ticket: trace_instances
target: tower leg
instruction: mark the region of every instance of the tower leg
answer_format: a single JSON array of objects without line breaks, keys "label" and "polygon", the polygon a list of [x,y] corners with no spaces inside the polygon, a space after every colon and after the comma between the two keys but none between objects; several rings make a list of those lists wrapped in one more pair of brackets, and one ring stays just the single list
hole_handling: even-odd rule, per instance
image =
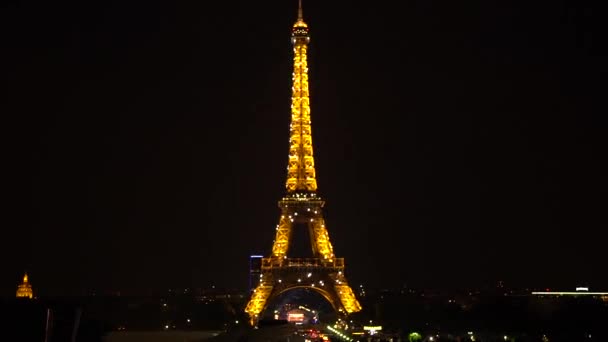
[{"label": "tower leg", "polygon": [[252,296],[245,309],[245,311],[249,316],[250,320],[250,324],[253,326],[257,325],[257,323],[269,297],[272,292],[273,286],[266,285],[263,281],[257,286],[252,295]]},{"label": "tower leg", "polygon": [[345,279],[338,284],[337,283],[334,287],[347,314],[360,311],[361,310],[361,306],[356,298],[352,289],[346,282]]},{"label": "tower leg", "polygon": [[275,240],[273,244],[272,251],[273,257],[278,258],[284,258],[286,255],[289,246],[289,242],[291,234],[292,222],[292,218],[287,215],[289,214],[285,213],[281,217],[279,223],[277,227]]},{"label": "tower leg", "polygon": [[313,219],[310,224],[311,226],[313,249],[319,256],[325,259],[333,259],[334,257],[333,248],[330,242],[328,233],[324,223],[323,217],[321,215],[317,215]]}]

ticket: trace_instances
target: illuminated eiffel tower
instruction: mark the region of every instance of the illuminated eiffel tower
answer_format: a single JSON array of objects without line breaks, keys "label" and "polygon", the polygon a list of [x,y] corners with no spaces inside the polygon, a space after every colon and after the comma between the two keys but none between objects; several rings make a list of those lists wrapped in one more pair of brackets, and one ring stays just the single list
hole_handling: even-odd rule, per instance
[{"label": "illuminated eiffel tower", "polygon": [[[310,39],[308,26],[303,20],[301,0],[300,0],[297,20],[292,29],[292,43],[294,47],[294,60],[288,171],[286,185],[286,194],[278,203],[281,213],[271,255],[262,259],[260,282],[253,292],[245,310],[249,317],[252,325],[256,325],[261,315],[270,301],[286,291],[299,288],[311,289],[322,295],[333,307],[340,316],[360,311],[361,307],[344,275],[344,259],[335,257],[322,214],[323,200],[316,194],[317,188],[312,145],[308,79],[307,50]],[[289,258],[287,254],[291,241],[293,229],[307,228],[312,246],[312,258]]]}]

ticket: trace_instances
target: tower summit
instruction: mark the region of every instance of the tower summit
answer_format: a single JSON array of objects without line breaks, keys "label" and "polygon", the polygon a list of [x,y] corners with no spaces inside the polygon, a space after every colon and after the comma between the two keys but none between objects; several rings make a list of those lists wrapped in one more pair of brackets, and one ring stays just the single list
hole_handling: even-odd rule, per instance
[{"label": "tower summit", "polygon": [[[286,194],[278,203],[281,213],[270,257],[262,257],[260,280],[245,309],[252,325],[256,325],[270,301],[283,293],[294,289],[303,288],[315,291],[324,297],[332,306],[339,316],[345,316],[351,313],[360,311],[361,307],[347,281],[344,272],[344,259],[335,257],[323,216],[322,209],[325,203],[316,193],[317,185],[314,163],[311,127],[307,57],[307,50],[310,39],[308,25],[304,22],[301,0],[299,0],[298,17],[292,28],[291,41],[293,45],[294,57],[289,148],[286,187]],[[288,255],[294,229],[304,229],[309,233],[312,252],[312,258],[293,258]]]}]

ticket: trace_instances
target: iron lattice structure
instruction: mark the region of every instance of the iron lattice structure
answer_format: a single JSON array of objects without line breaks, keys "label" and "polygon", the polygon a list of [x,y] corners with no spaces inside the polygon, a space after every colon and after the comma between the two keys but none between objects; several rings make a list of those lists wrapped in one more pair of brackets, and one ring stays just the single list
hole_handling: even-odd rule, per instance
[{"label": "iron lattice structure", "polygon": [[[251,324],[255,325],[268,304],[272,299],[289,290],[300,288],[313,289],[327,299],[339,315],[344,316],[351,313],[360,311],[361,307],[344,275],[344,259],[335,257],[322,214],[324,202],[316,193],[317,186],[312,143],[307,60],[307,50],[310,39],[308,25],[303,21],[301,0],[297,20],[292,29],[292,43],[294,47],[294,60],[289,151],[286,186],[286,195],[279,202],[281,214],[270,256],[262,259],[260,282],[253,292],[245,310],[249,316]],[[312,258],[288,258],[288,252],[293,229],[297,226],[307,226],[312,248]]]}]

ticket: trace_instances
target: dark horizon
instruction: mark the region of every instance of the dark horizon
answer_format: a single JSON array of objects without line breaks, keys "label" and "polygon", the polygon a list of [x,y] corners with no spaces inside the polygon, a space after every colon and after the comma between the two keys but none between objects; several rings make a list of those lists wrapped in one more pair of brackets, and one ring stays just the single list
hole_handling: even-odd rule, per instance
[{"label": "dark horizon", "polygon": [[[319,193],[326,201],[325,219],[336,255],[346,259],[346,273],[351,285],[372,287],[467,288],[504,281],[506,286],[570,289],[580,285],[608,292],[604,253],[608,223],[603,212],[606,200],[606,67],[600,48],[600,10],[576,2],[516,3],[411,2],[359,4],[355,2],[304,0],[304,16],[312,31],[309,56],[313,140]],[[283,194],[287,161],[292,55],[289,33],[296,16],[297,0],[274,2],[185,3],[161,2],[10,2],[1,13],[7,89],[4,93],[5,198],[9,201],[3,220],[5,246],[0,253],[0,297],[11,297],[24,271],[28,271],[35,291],[41,295],[78,294],[84,289],[139,291],[208,286],[247,288],[248,255],[269,253],[280,212],[276,204]]]}]

